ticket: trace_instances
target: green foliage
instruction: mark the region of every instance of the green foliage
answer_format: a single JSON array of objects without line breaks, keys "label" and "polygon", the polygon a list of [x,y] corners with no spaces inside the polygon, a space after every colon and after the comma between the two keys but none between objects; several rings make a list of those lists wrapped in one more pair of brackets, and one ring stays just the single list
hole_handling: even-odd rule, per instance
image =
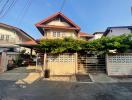
[{"label": "green foliage", "polygon": [[37,46],[40,50],[41,49],[42,52],[47,52],[56,54],[54,53],[61,53],[69,51],[72,52],[78,51],[82,50],[82,48],[80,44],[84,42],[85,41],[79,40],[78,40],[70,38],[66,38],[62,39],[51,39],[41,40],[39,45]]},{"label": "green foliage", "polygon": [[23,54],[26,53],[26,49],[24,49],[19,52]]},{"label": "green foliage", "polygon": [[86,51],[94,53],[106,53],[110,51],[108,50],[112,50],[116,49],[118,53],[119,52],[125,52],[129,49],[132,49],[132,34],[125,34],[118,36],[106,37],[102,37],[102,38],[90,41],[86,41],[75,39],[70,38],[58,39],[47,39],[41,40],[39,45],[36,47],[42,51],[40,52],[46,52],[56,54],[56,53],[71,52],[84,52]]}]

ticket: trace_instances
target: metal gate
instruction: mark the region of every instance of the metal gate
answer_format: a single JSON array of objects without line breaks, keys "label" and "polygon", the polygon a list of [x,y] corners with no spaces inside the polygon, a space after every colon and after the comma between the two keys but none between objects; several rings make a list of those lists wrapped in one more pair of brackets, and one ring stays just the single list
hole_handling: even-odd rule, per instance
[{"label": "metal gate", "polygon": [[1,65],[1,52],[0,54],[0,67]]},{"label": "metal gate", "polygon": [[88,54],[78,54],[78,73],[85,74],[95,72],[105,72],[106,71],[105,56],[106,55],[100,55],[96,56],[98,55]]}]

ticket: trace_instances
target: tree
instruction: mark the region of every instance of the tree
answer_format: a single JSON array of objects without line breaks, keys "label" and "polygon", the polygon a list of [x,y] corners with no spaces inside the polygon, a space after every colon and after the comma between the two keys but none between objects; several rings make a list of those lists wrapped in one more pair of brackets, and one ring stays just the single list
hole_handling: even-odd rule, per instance
[{"label": "tree", "polygon": [[102,38],[90,41],[85,41],[71,38],[57,39],[47,39],[41,40],[39,45],[37,46],[41,52],[54,53],[52,54],[67,52],[88,52],[86,51],[97,54],[104,53],[108,53],[110,49],[111,50],[112,50],[116,49],[118,53],[119,52],[125,52],[129,49],[132,49],[132,33],[130,34],[125,34],[118,36],[106,37],[102,37]]}]

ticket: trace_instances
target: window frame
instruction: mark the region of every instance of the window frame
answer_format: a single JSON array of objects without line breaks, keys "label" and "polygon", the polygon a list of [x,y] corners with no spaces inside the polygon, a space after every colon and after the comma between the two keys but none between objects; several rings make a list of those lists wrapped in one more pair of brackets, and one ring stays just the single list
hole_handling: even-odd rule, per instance
[{"label": "window frame", "polygon": [[53,31],[53,37],[59,38],[60,36],[61,38],[61,32],[57,31]]}]

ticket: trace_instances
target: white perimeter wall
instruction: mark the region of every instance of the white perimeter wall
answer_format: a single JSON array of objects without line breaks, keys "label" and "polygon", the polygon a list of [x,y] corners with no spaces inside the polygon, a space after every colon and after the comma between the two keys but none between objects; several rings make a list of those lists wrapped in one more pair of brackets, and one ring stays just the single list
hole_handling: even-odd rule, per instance
[{"label": "white perimeter wall", "polygon": [[132,53],[124,53],[120,54],[108,54],[106,57],[107,72],[109,76],[127,76],[132,75]]}]

